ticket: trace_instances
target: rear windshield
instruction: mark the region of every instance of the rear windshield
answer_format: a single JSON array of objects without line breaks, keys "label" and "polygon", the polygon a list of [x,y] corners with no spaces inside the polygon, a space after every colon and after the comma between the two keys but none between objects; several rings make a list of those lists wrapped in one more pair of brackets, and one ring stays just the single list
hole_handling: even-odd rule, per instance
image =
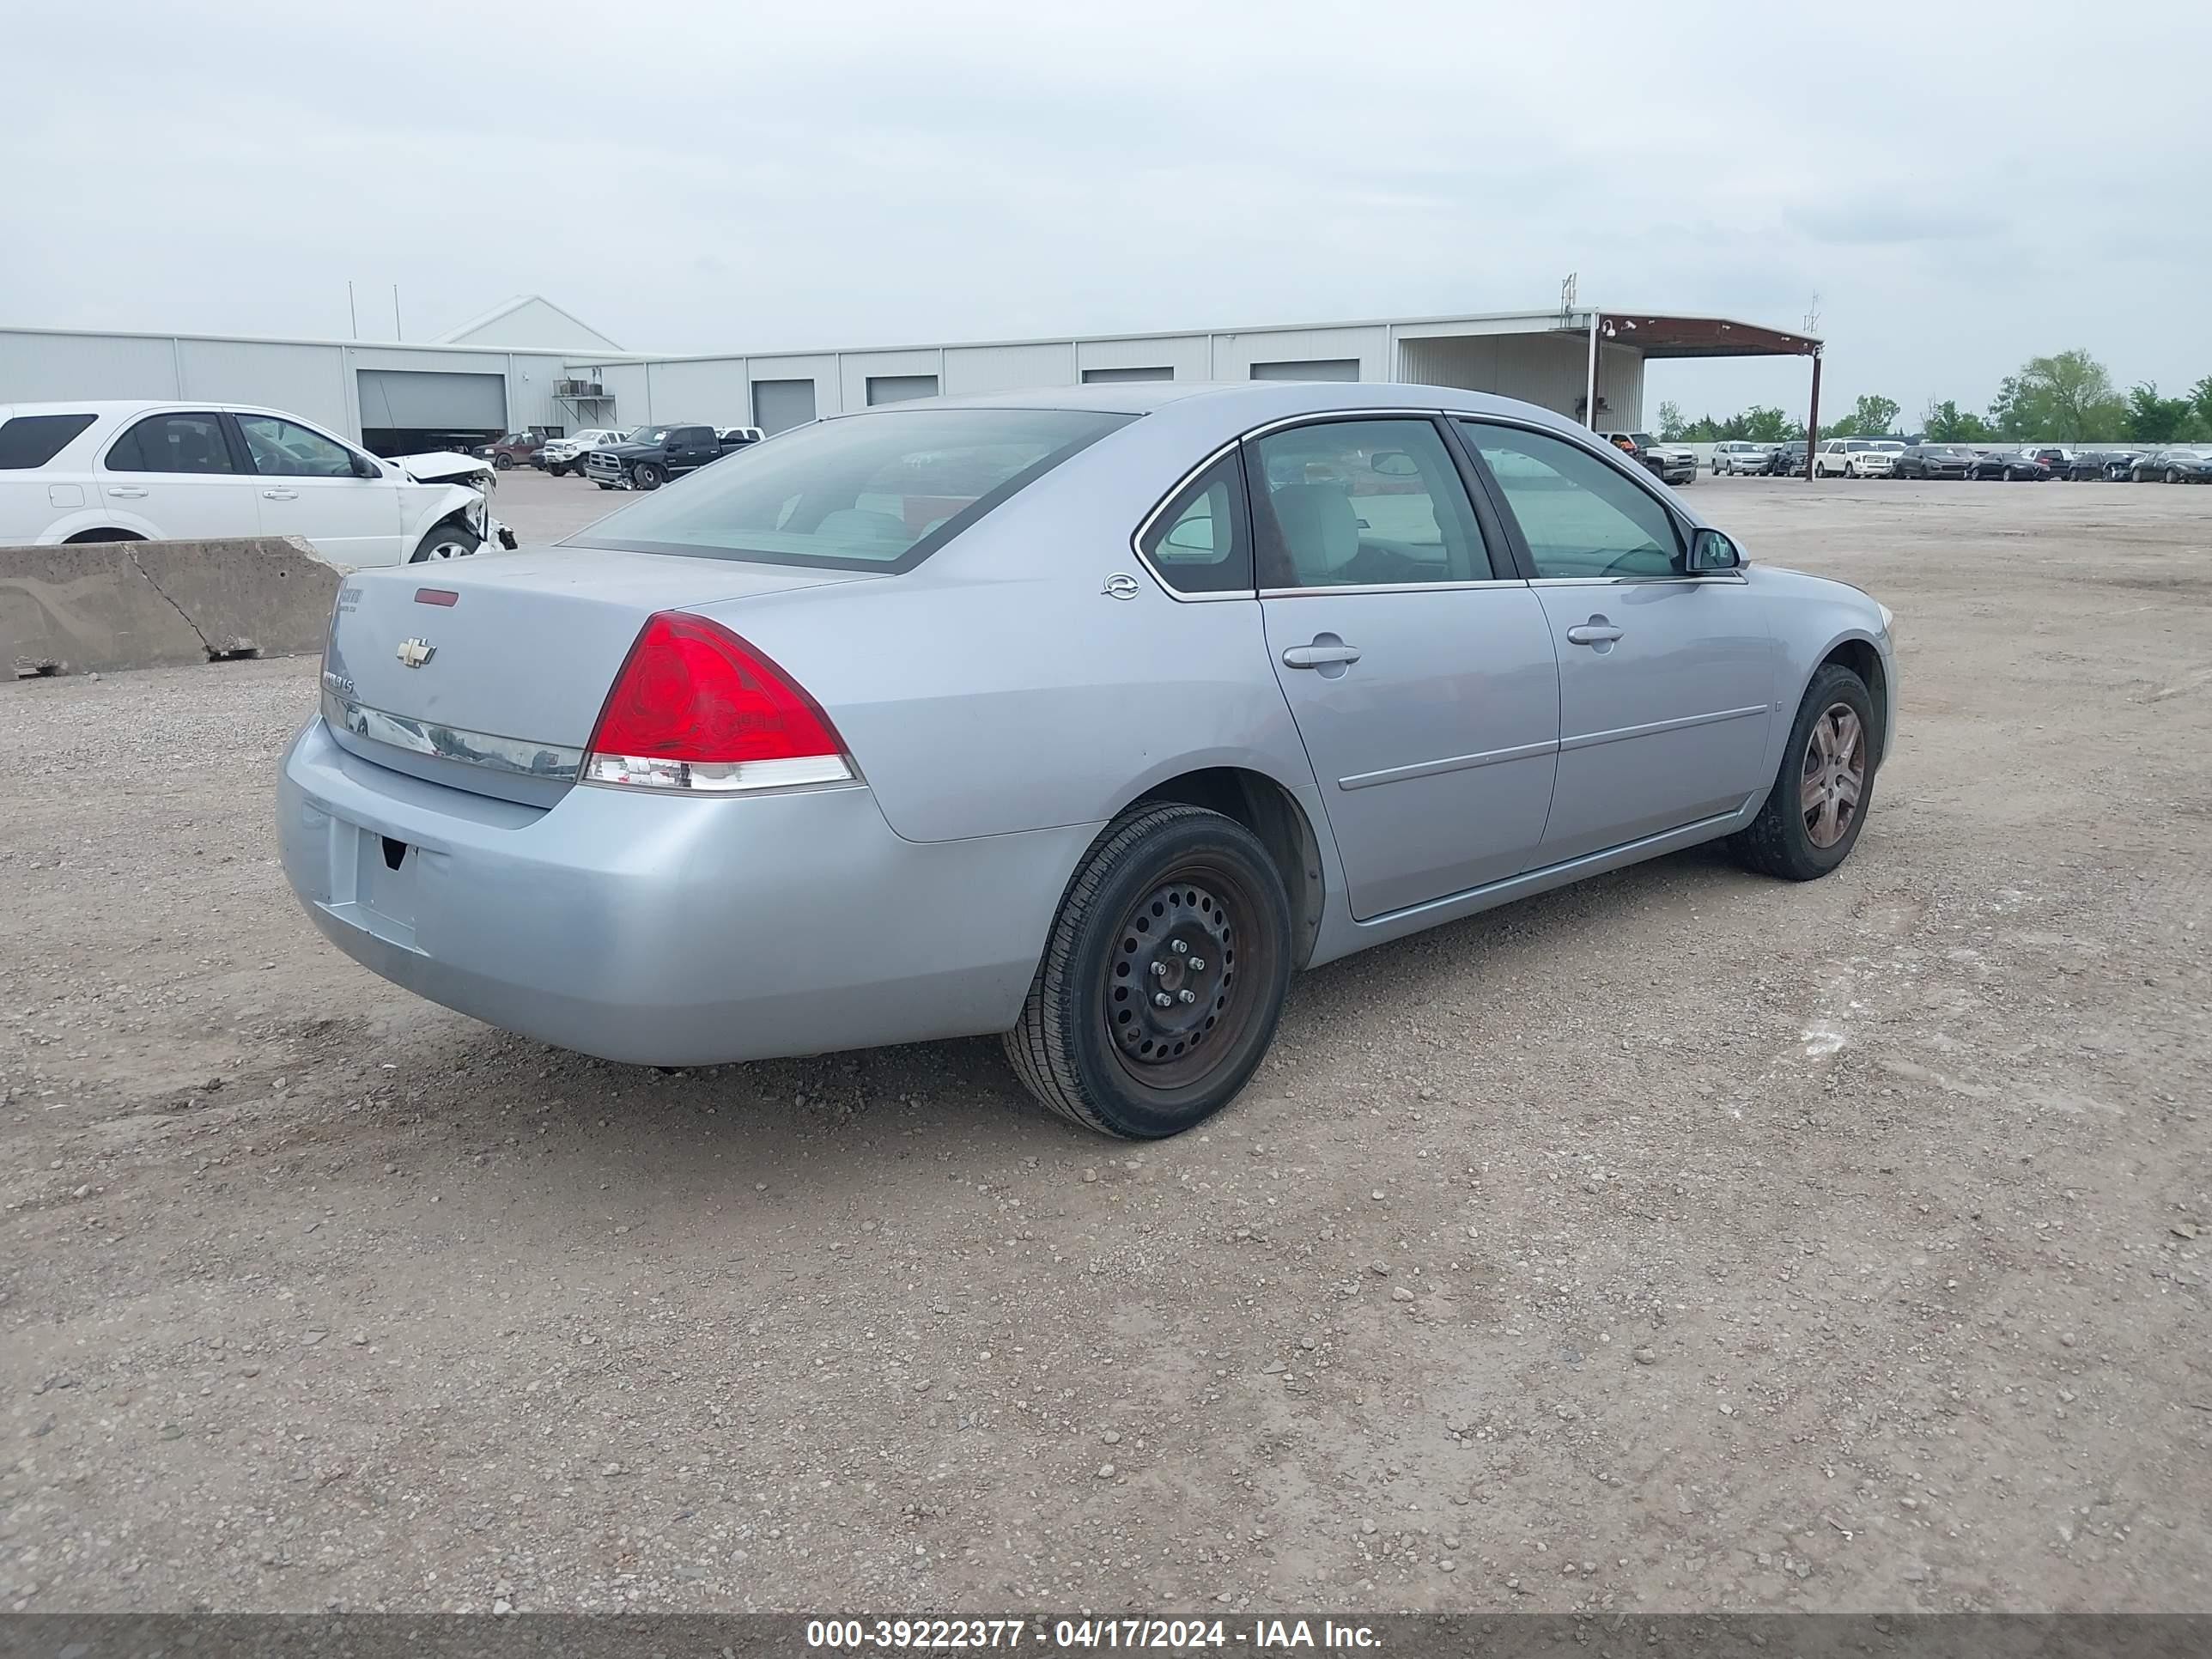
[{"label": "rear windshield", "polygon": [[866,414],[811,423],[733,453],[673,485],[617,510],[565,544],[775,563],[897,572],[910,568],[1036,478],[1133,417],[1127,415],[1073,410],[942,409]]},{"label": "rear windshield", "polygon": [[94,414],[18,416],[0,424],[0,470],[26,470],[43,466],[94,421]]}]

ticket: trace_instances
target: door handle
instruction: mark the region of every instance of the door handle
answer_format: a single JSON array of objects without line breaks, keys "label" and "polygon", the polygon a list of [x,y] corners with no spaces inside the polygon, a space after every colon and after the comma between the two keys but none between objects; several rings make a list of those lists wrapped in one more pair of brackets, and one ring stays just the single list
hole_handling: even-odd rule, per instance
[{"label": "door handle", "polygon": [[1338,642],[1326,644],[1321,643],[1288,647],[1282,653],[1281,659],[1285,665],[1294,669],[1314,669],[1329,665],[1353,664],[1360,659],[1361,653],[1357,647]]},{"label": "door handle", "polygon": [[109,486],[106,492],[111,497],[133,499],[144,498],[148,493],[146,488],[132,486]]},{"label": "door handle", "polygon": [[1566,631],[1566,638],[1571,643],[1593,646],[1617,641],[1624,636],[1624,630],[1617,626],[1595,621],[1588,623],[1571,626]]},{"label": "door handle", "polygon": [[263,498],[273,501],[284,501],[298,499],[298,493],[295,489],[268,489],[261,492]]}]

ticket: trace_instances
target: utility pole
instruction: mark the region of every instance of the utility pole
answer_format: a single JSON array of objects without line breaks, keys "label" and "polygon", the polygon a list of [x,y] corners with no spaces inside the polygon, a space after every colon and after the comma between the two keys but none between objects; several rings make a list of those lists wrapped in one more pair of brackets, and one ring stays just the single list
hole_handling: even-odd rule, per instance
[{"label": "utility pole", "polygon": [[399,288],[396,282],[392,286],[392,300],[395,320],[395,339],[404,341],[404,329],[401,319]]},{"label": "utility pole", "polygon": [[359,328],[354,282],[349,278],[347,283],[349,322],[352,337],[357,341],[359,337]]}]

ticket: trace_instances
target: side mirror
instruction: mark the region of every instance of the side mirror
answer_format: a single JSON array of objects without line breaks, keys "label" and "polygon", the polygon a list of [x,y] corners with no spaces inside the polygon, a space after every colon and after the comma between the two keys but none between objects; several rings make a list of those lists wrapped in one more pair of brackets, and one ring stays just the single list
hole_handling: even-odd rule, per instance
[{"label": "side mirror", "polygon": [[1713,529],[1701,528],[1694,532],[1689,551],[1688,571],[1692,574],[1738,569],[1744,562],[1739,550],[1729,538]]},{"label": "side mirror", "polygon": [[357,454],[350,454],[352,473],[359,479],[376,479],[384,477],[382,470],[377,463],[366,457]]}]

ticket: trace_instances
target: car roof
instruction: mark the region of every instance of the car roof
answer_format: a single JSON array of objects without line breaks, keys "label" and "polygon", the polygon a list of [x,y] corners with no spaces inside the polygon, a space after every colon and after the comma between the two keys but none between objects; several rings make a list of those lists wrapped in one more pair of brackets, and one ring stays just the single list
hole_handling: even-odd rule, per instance
[{"label": "car roof", "polygon": [[1160,410],[1202,408],[1251,424],[1312,413],[1406,409],[1509,416],[1590,435],[1581,423],[1537,405],[1492,394],[1450,386],[1384,382],[1264,381],[1147,382],[1012,390],[999,392],[909,400],[825,416],[829,419],[855,418],[894,410],[945,409],[1032,409],[1146,415]]},{"label": "car roof", "polygon": [[22,416],[76,415],[122,417],[140,413],[167,410],[223,411],[252,414],[265,414],[313,425],[317,423],[313,419],[276,409],[214,399],[171,398],[103,399],[91,398],[62,401],[29,402],[0,404],[0,420]]}]

